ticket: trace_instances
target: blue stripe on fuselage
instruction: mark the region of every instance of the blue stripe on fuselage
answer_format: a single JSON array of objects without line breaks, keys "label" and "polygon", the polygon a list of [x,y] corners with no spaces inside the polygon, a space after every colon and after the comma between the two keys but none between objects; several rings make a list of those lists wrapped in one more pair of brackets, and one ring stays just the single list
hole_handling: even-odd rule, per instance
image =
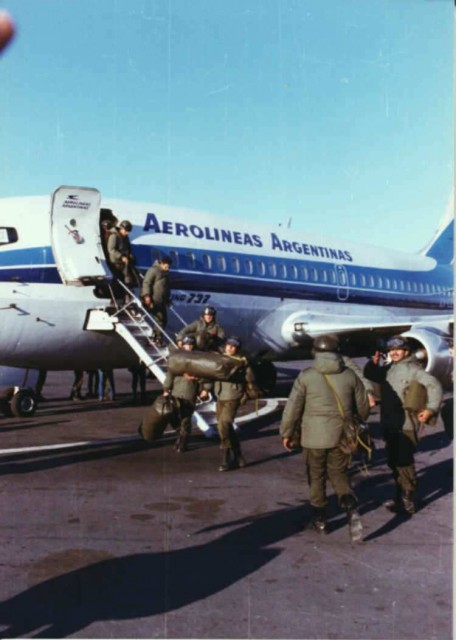
[{"label": "blue stripe on fuselage", "polygon": [[[309,300],[343,301],[352,303],[381,305],[392,304],[400,307],[438,309],[452,309],[452,269],[439,265],[429,271],[403,271],[387,269],[359,267],[351,264],[341,265],[328,262],[269,257],[229,252],[221,252],[196,249],[192,250],[169,247],[164,248],[134,245],[134,251],[139,271],[145,272],[150,264],[161,255],[168,254],[178,257],[179,264],[172,269],[172,287],[196,291],[222,292],[236,294]],[[272,264],[277,276],[261,275],[258,271],[258,266],[262,261],[267,271]],[[347,280],[346,284],[342,283],[335,273],[342,268]],[[300,271],[303,267],[308,270],[309,279],[303,280]],[[412,291],[400,290],[402,280],[405,289],[409,281]],[[247,262],[251,262],[252,274],[245,272]],[[204,263],[209,258],[212,267],[204,269]],[[225,259],[225,269],[220,268],[217,262]],[[384,288],[375,285],[381,277]],[[327,283],[321,280],[326,270]],[[366,285],[360,285],[363,275],[366,280]],[[286,275],[279,275],[285,266]],[[392,289],[394,279],[398,290]],[[374,284],[369,284],[370,277],[374,278]],[[351,281],[352,277],[356,278],[356,286]],[[440,292],[435,288],[437,282],[440,287]],[[349,292],[349,298],[345,299],[345,292]],[[312,279],[315,271],[318,279]],[[385,287],[388,278],[390,287]],[[336,283],[330,279],[336,277]]]},{"label": "blue stripe on fuselage", "polygon": [[[178,257],[179,264],[172,269],[172,287],[194,291],[203,291],[303,300],[343,301],[349,303],[381,305],[388,304],[407,308],[452,309],[452,269],[438,264],[433,270],[421,272],[359,267],[352,264],[343,266],[343,273],[347,279],[346,285],[337,280],[336,270],[342,267],[328,262],[271,257],[194,249],[190,250],[168,247],[164,248],[141,245],[132,245],[139,271],[144,272],[157,257],[166,253]],[[0,251],[0,281],[9,282],[16,280],[41,283],[57,283],[61,282],[55,263],[51,246],[5,251]],[[385,284],[388,277],[392,288],[393,280],[400,286],[400,281],[416,283],[418,291],[407,291],[388,289],[368,284],[371,276],[376,284],[380,276]],[[272,267],[278,275],[261,275],[258,270],[262,262],[267,271]],[[435,286],[437,282],[442,290],[425,292],[426,287]],[[302,279],[302,268],[307,268],[309,279]],[[212,264],[211,268],[204,268],[204,261],[209,258]],[[224,270],[218,266],[218,260],[225,260]],[[366,279],[366,285],[360,285],[363,275]],[[245,273],[248,264],[253,273]],[[325,272],[328,281],[323,283],[322,278]],[[313,273],[317,273],[317,279],[313,279]],[[357,284],[351,283],[354,276]],[[419,291],[421,285],[425,290]]]}]

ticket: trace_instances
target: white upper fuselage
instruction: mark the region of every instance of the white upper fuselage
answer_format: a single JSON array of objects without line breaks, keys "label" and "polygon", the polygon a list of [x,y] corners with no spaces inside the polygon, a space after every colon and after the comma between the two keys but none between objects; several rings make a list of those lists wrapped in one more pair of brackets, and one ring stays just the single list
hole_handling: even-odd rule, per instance
[{"label": "white upper fuselage", "polygon": [[[279,228],[270,228],[187,209],[154,204],[103,199],[101,207],[112,211],[119,220],[128,219],[133,225],[131,239],[137,267],[143,273],[160,255],[169,254],[173,260],[172,270],[173,306],[187,323],[199,316],[204,305],[209,303],[217,308],[219,320],[227,332],[240,335],[248,352],[291,357],[303,337],[329,330],[339,331],[350,327],[405,326],[428,319],[434,322],[448,318],[452,312],[452,269],[426,256],[410,254]],[[53,250],[51,206],[49,197],[0,199],[0,274],[0,307],[3,314],[0,332],[2,343],[0,364],[53,369],[82,369],[129,366],[135,357],[117,336],[87,332],[83,330],[87,309],[108,306],[109,301],[95,296],[94,287],[62,284],[63,262]],[[75,242],[65,249],[66,253],[82,251]],[[170,313],[170,328],[178,330],[180,325]],[[76,208],[73,221],[76,229],[79,215]],[[89,238],[84,247],[85,252],[91,247]]]}]

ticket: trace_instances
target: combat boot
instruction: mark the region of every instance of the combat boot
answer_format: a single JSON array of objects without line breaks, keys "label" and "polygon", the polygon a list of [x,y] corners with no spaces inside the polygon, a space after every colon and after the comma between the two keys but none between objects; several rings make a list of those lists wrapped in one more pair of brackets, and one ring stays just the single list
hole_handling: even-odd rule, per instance
[{"label": "combat boot", "polygon": [[223,471],[221,472],[227,471],[231,469],[230,454],[231,450],[229,449],[223,449],[222,452],[222,461],[220,466],[219,467],[219,471]]},{"label": "combat boot", "polygon": [[357,542],[362,540],[362,536],[363,528],[359,512],[356,508],[357,502],[353,495],[347,494],[340,497],[340,507],[345,510],[347,514],[349,527],[349,534],[352,542]]},{"label": "combat boot", "polygon": [[395,490],[395,494],[394,498],[390,499],[383,503],[385,508],[386,508],[393,513],[402,513],[404,509],[402,499],[402,494],[401,490],[400,485],[396,484]]},{"label": "combat boot", "polygon": [[402,498],[402,502],[404,511],[411,516],[416,513],[416,508],[414,500],[414,491],[404,491]]},{"label": "combat boot", "polygon": [[246,460],[245,459],[242,454],[240,445],[238,443],[233,449],[233,466],[238,468],[242,468],[246,466],[247,464]]},{"label": "combat boot", "polygon": [[176,451],[181,453],[184,452],[188,451],[188,436],[187,434],[183,434],[178,437],[176,441],[175,446]]},{"label": "combat boot", "polygon": [[323,534],[327,534],[327,526],[326,511],[325,507],[321,508],[314,507],[313,510],[312,526],[318,533]]}]

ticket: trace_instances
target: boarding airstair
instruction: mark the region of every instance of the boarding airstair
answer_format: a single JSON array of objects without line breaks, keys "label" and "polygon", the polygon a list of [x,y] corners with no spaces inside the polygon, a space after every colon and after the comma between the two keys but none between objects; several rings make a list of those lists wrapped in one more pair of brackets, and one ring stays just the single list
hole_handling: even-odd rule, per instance
[{"label": "boarding airstair", "polygon": [[[133,290],[128,288],[123,282],[117,282],[123,288],[127,302],[121,305],[111,289],[111,304],[106,307],[98,307],[89,311],[84,330],[92,331],[115,332],[121,337],[136,354],[140,362],[163,384],[166,376],[167,358],[171,349],[177,349],[177,345],[172,337],[161,327],[152,314],[148,313]],[[208,436],[213,434],[212,428],[198,410],[193,413],[193,419],[197,427]],[[184,321],[171,306],[170,312],[175,314],[181,324],[185,325]],[[161,337],[160,343],[153,339],[154,334]]]}]

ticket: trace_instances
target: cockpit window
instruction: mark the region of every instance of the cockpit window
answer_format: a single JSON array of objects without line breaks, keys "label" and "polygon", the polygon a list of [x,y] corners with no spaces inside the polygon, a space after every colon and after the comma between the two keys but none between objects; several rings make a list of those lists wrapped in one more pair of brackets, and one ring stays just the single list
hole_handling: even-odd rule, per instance
[{"label": "cockpit window", "polygon": [[11,227],[0,227],[0,245],[9,244],[14,243],[18,241],[18,234],[16,229]]}]

